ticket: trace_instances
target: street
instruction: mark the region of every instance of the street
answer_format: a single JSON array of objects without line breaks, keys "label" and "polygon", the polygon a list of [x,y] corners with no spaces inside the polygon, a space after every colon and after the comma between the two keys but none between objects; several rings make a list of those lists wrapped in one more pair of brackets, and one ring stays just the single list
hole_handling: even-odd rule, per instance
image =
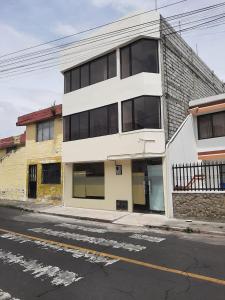
[{"label": "street", "polygon": [[142,299],[165,300],[186,299],[199,300],[204,299],[225,300],[225,244],[224,237],[205,236],[193,234],[151,230],[140,227],[132,227],[82,220],[50,216],[1,207],[0,212],[0,300],[65,299],[92,299],[97,300]]}]

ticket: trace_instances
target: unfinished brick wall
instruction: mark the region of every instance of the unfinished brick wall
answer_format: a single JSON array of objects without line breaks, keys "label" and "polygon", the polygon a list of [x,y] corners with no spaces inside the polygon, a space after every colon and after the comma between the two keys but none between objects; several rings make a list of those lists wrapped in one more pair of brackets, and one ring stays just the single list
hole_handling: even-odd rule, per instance
[{"label": "unfinished brick wall", "polygon": [[190,100],[219,94],[225,92],[225,88],[224,84],[204,62],[199,57],[183,39],[179,34],[175,33],[171,26],[162,18],[161,21],[161,59],[162,63],[163,85],[164,115],[167,138],[168,140],[173,135],[185,118],[188,112],[188,105]]}]

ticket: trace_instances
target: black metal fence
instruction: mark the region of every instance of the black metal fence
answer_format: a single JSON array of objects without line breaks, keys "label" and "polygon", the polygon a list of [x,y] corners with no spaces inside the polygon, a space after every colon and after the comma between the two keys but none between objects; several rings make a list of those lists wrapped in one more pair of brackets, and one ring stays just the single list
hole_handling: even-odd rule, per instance
[{"label": "black metal fence", "polygon": [[204,163],[175,164],[172,168],[173,174],[173,183],[174,191],[225,191],[225,163],[216,162]]}]

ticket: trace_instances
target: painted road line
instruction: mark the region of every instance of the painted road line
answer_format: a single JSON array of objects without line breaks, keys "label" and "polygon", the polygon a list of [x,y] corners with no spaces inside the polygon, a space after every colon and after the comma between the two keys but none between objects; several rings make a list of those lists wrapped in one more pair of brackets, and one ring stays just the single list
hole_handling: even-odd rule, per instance
[{"label": "painted road line", "polygon": [[61,227],[71,229],[77,229],[83,231],[97,233],[105,233],[109,231],[107,230],[102,228],[90,227],[83,226],[74,224],[63,223],[61,224],[57,224],[54,226]]},{"label": "painted road line", "polygon": [[58,267],[57,266],[45,265],[41,263],[36,260],[25,259],[24,255],[18,254],[14,254],[11,252],[4,251],[3,249],[0,249],[0,261],[1,261],[6,264],[15,264],[19,265],[23,268],[23,272],[30,272],[34,277],[35,278],[44,277],[42,276],[47,277],[51,279],[51,284],[57,286],[67,286],[82,279],[84,277],[80,277],[77,273],[62,270]]},{"label": "painted road line", "polygon": [[27,229],[30,231],[47,235],[74,240],[79,241],[86,242],[92,244],[110,247],[119,249],[125,249],[125,250],[138,252],[143,250],[147,248],[144,246],[128,243],[123,242],[119,242],[115,240],[107,240],[107,239],[90,236],[73,233],[62,231],[57,231],[45,228],[30,228],[32,229]]},{"label": "painted road line", "polygon": [[159,243],[165,240],[165,238],[162,238],[151,236],[139,234],[134,234],[130,236],[129,237],[133,239],[143,240],[151,242]]},{"label": "painted road line", "polygon": [[0,237],[6,239],[23,244],[24,243],[32,243],[38,246],[42,249],[49,249],[54,250],[58,252],[64,253],[71,254],[73,258],[77,259],[82,258],[86,261],[92,263],[103,264],[104,266],[108,266],[118,261],[118,260],[110,258],[92,254],[85,250],[69,249],[63,248],[58,245],[54,245],[46,242],[34,240],[31,239],[26,237],[22,237],[15,234],[7,233],[0,236]]},{"label": "painted road line", "polygon": [[20,300],[20,299],[12,297],[8,292],[4,292],[1,288],[0,290],[0,300]]},{"label": "painted road line", "polygon": [[54,245],[57,245],[64,248],[71,249],[85,250],[96,255],[98,255],[106,257],[110,257],[110,258],[119,260],[122,262],[128,263],[155,270],[174,274],[206,282],[213,283],[219,285],[225,286],[225,280],[194,273],[182,271],[182,270],[170,268],[163,266],[150,263],[129,258],[98,251],[70,244],[58,242],[56,241],[45,239],[38,237],[24,234],[4,229],[0,228],[0,232],[15,234],[22,237],[26,237],[35,240],[50,243]]}]

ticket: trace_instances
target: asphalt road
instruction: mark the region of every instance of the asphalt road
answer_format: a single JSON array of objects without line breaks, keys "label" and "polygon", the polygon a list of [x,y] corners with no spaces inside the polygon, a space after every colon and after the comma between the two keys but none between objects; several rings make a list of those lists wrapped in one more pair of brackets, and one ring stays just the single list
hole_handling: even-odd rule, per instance
[{"label": "asphalt road", "polygon": [[0,207],[0,300],[27,300],[38,299],[59,300],[73,299],[96,300],[145,299],[151,300],[165,299],[220,300],[225,300],[225,241],[223,237],[204,236],[193,234],[174,233],[156,231],[135,227],[131,227],[49,216],[24,212],[18,210]]}]

